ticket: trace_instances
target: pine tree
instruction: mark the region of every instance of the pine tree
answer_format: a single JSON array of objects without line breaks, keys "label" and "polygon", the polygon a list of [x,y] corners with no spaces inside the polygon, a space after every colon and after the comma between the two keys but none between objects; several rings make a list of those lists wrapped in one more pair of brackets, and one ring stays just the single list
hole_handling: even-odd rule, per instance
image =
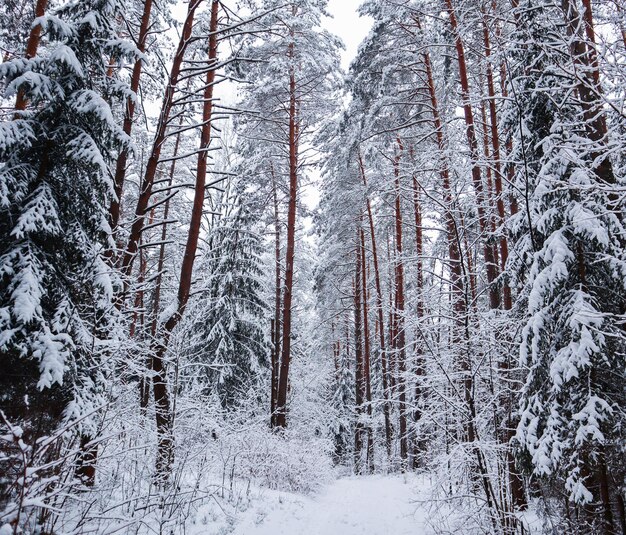
[{"label": "pine tree", "polygon": [[291,357],[292,315],[295,273],[297,210],[300,186],[306,175],[304,170],[313,163],[305,145],[311,141],[311,135],[322,120],[332,114],[335,106],[332,100],[338,87],[339,42],[335,37],[320,28],[321,19],[325,12],[327,0],[293,0],[285,4],[277,0],[265,0],[260,4],[269,13],[263,20],[264,28],[273,28],[263,39],[254,39],[248,43],[242,57],[254,61],[242,63],[246,66],[245,78],[250,84],[243,94],[242,108],[248,110],[239,130],[242,137],[250,141],[248,156],[257,169],[263,158],[267,158],[264,173],[287,191],[287,214],[284,280],[281,295],[280,326],[281,330],[280,367],[276,392],[276,413],[272,419],[273,425],[283,427],[287,425],[287,397]]}]

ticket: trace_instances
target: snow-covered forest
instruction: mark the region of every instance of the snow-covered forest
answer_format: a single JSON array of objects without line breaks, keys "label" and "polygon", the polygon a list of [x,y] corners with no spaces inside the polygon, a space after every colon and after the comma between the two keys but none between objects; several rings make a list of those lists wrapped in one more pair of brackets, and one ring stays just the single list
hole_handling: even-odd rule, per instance
[{"label": "snow-covered forest", "polygon": [[347,35],[364,19],[372,29],[347,62],[341,38],[329,32],[329,0],[1,0],[0,13],[0,534],[325,535],[625,535],[626,529],[626,4],[623,0],[364,0],[341,30]]}]

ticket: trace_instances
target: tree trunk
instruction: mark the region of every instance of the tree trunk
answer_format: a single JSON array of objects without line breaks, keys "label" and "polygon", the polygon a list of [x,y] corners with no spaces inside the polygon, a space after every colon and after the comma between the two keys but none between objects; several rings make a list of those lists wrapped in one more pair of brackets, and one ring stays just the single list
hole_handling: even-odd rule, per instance
[{"label": "tree trunk", "polygon": [[[417,295],[416,312],[417,318],[420,323],[424,316],[423,288],[424,284],[423,277],[423,266],[422,262],[423,250],[423,239],[422,216],[420,204],[419,186],[416,175],[413,175],[412,180],[415,229],[416,265],[416,291]],[[423,412],[420,406],[423,395],[423,389],[422,384],[425,374],[425,364],[423,352],[423,344],[419,341],[423,334],[420,327],[416,335],[416,342],[415,346],[416,354],[416,364],[415,369],[416,381],[414,394],[415,398],[414,402],[415,408],[413,417],[416,427],[419,422]],[[422,439],[416,434],[413,445],[413,469],[419,468],[420,460],[424,453],[425,445]]]},{"label": "tree trunk", "polygon": [[[494,178],[498,224],[502,228],[506,218],[504,204],[502,181],[503,172],[502,169],[500,139],[496,103],[495,85],[494,80],[493,68],[491,64],[491,47],[488,28],[486,22],[483,17],[483,36],[485,55],[487,62],[487,85],[489,109],[489,116],[490,134],[493,153],[495,177]],[[506,235],[501,228],[500,246],[500,267],[504,272],[508,258],[508,244]],[[510,311],[512,304],[511,289],[506,281],[503,286],[503,294],[504,308]]]},{"label": "tree trunk", "polygon": [[150,155],[147,163],[135,212],[135,218],[130,230],[128,241],[121,262],[121,272],[125,278],[123,295],[126,293],[134,259],[137,252],[139,239],[143,229],[145,218],[151,197],[156,173],[161,153],[165,140],[173,103],[173,99],[185,53],[192,32],[195,13],[202,0],[189,0],[188,9],[181,36],[173,61],[167,85],[165,91],[155,135]]},{"label": "tree trunk", "polygon": [[[33,59],[37,54],[38,47],[41,39],[41,25],[37,24],[31,28],[27,42],[25,52],[25,59]],[[19,90],[16,97],[15,110],[18,111],[24,111],[28,103],[23,91]],[[43,17],[47,8],[48,0],[37,0],[35,8],[35,18]]]},{"label": "tree trunk", "polygon": [[98,445],[90,444],[92,437],[85,435],[81,435],[80,440],[80,453],[76,468],[76,476],[85,486],[90,487],[94,486],[96,478],[96,467],[98,452]]},{"label": "tree trunk", "polygon": [[[165,262],[167,231],[167,221],[169,216],[170,206],[170,199],[168,198],[165,203],[163,215],[163,225],[161,231],[159,254],[157,262],[157,273],[153,298],[152,310],[151,333],[151,339],[156,340],[158,328],[158,319],[160,306],[162,285]],[[180,134],[177,134],[173,154],[174,159],[172,160],[169,174],[168,187],[172,185],[177,163],[176,157],[178,154],[180,142]],[[147,378],[142,378],[140,402],[140,407],[144,410],[148,407],[149,401],[149,386]],[[152,368],[151,362],[147,365]]]},{"label": "tree trunk", "polygon": [[[462,347],[462,341],[464,333],[467,337],[468,303],[461,259],[461,248],[460,239],[453,213],[452,192],[450,182],[450,174],[448,162],[445,156],[447,149],[434,82],[431,62],[429,53],[426,49],[422,54],[427,78],[427,83],[431,104],[431,109],[440,158],[439,170],[442,183],[445,209],[445,217],[448,240],[448,250],[450,265],[450,286],[452,305],[455,315],[455,320],[452,330],[452,345],[461,348],[459,367],[463,375],[463,396],[469,413],[472,402],[473,379],[471,373],[471,364],[467,353]],[[465,433],[469,442],[473,442],[474,438],[473,420],[470,414],[465,424]],[[416,25],[420,28],[419,18],[415,18]]]},{"label": "tree trunk", "polygon": [[[455,11],[451,0],[446,0],[450,23],[454,34],[462,93],[464,103],[463,107],[466,125],[466,132],[473,164],[472,176],[477,199],[480,229],[484,236],[484,257],[489,285],[490,309],[497,309],[500,305],[500,297],[494,282],[497,276],[497,270],[495,250],[488,242],[483,188],[477,150],[477,145],[473,114],[470,99],[470,94],[463,42],[460,35]],[[495,91],[492,68],[488,61],[487,79],[490,107],[491,134],[495,161],[500,162],[500,151],[495,103]],[[517,472],[512,454],[507,439],[507,463],[510,474],[510,485],[513,500],[518,507],[525,507],[526,503],[521,480]],[[502,196],[501,167],[496,163],[496,196],[498,213],[500,221],[504,221],[504,208]],[[489,61],[490,47],[488,29],[483,24],[483,37],[486,56]],[[500,245],[503,267],[508,257],[508,248],[504,236],[500,241]],[[504,288],[505,306],[512,304],[509,287]]]},{"label": "tree trunk", "polygon": [[367,406],[367,413],[369,421],[367,428],[367,466],[370,473],[374,473],[374,445],[372,423],[372,404],[371,381],[371,361],[370,338],[368,314],[367,270],[366,265],[365,243],[364,230],[360,225],[360,250],[362,287],[363,319],[364,361],[364,371],[365,395]]},{"label": "tree trunk", "polygon": [[396,357],[398,370],[397,381],[399,416],[400,448],[400,456],[403,470],[407,468],[408,448],[407,423],[406,388],[405,374],[406,368],[406,339],[404,323],[404,310],[405,306],[404,287],[403,242],[400,178],[400,158],[403,148],[401,141],[398,137],[399,152],[394,162],[395,208],[395,256],[394,268],[395,290],[395,320],[396,326],[394,340],[394,353]]},{"label": "tree trunk", "polygon": [[[495,170],[495,188],[497,213],[499,226],[503,226],[506,219],[503,194],[501,153],[496,102],[495,86],[492,66],[490,61],[491,57],[491,47],[488,27],[483,16],[483,39],[485,54],[487,61],[487,84],[489,108],[489,118]],[[504,402],[507,417],[504,433],[496,433],[506,448],[506,460],[509,477],[509,488],[513,506],[518,509],[525,509],[528,505],[525,494],[523,481],[515,465],[514,455],[510,444],[516,425],[513,415],[513,407],[515,403],[512,392],[508,393]],[[500,270],[505,271],[508,258],[508,242],[504,229],[500,229]],[[512,293],[508,281],[503,281],[503,310],[512,310]],[[509,384],[510,374],[509,356],[505,354],[499,362],[500,370],[506,384]],[[513,178],[513,169],[511,165],[509,181]],[[507,71],[502,71],[504,76]],[[512,204],[512,213],[514,209]]]},{"label": "tree trunk", "polygon": [[271,426],[276,427],[278,387],[280,368],[281,332],[280,324],[281,304],[281,268],[280,264],[281,260],[280,247],[280,228],[279,209],[276,180],[273,167],[271,164],[271,170],[273,193],[274,216],[275,238],[275,293],[274,297],[275,303],[274,318],[273,322],[274,327],[272,340],[273,344],[271,371]]},{"label": "tree trunk", "polygon": [[[570,0],[562,0],[562,7],[566,25],[571,41],[571,51],[575,62],[581,67],[577,87],[578,93],[581,101],[587,134],[590,140],[596,143],[596,148],[592,151],[591,156],[596,166],[595,171],[599,179],[606,184],[614,185],[616,181],[611,161],[605,151],[608,134],[608,128],[601,97],[602,91],[595,39],[595,33],[591,1],[583,0],[584,13],[582,19],[585,30],[585,37],[579,35],[581,16],[578,12],[574,3]],[[615,207],[617,213],[619,213],[619,196],[614,192],[610,198]]]},{"label": "tree trunk", "polygon": [[[131,340],[135,338],[138,322],[143,333],[144,321],[144,298],[145,290],[144,288],[147,263],[143,249],[139,250],[139,274],[137,280],[137,284],[139,288],[136,294],[132,320],[129,332],[129,336]],[[139,381],[139,394],[140,408],[144,410],[147,406],[149,397],[148,382],[144,374]],[[153,214],[150,215],[152,220]]]},{"label": "tree trunk", "polygon": [[[282,324],[283,334],[278,393],[277,397],[276,418],[275,426],[285,428],[287,425],[287,400],[291,354],[291,323],[294,271],[296,216],[298,181],[298,152],[296,79],[295,66],[292,65],[289,80],[290,99],[289,104],[289,131],[288,135],[289,155],[289,197],[287,227],[287,238],[285,268],[285,278],[283,300],[283,319]],[[294,61],[294,46],[292,42],[289,46],[289,58]]]},{"label": "tree trunk", "polygon": [[169,476],[174,455],[174,441],[172,431],[173,418],[170,405],[170,396],[168,391],[164,358],[171,334],[180,321],[187,305],[191,288],[193,271],[199,238],[205,194],[208,152],[211,140],[214,86],[216,71],[217,57],[218,42],[217,35],[219,0],[212,0],[211,11],[208,62],[208,67],[203,98],[203,111],[201,136],[198,156],[194,197],[191,218],[181,270],[178,290],[176,311],[167,319],[160,334],[161,338],[156,344],[152,361],[152,367],[154,372],[153,387],[156,411],[157,432],[159,439],[157,457],[157,474],[163,481]]},{"label": "tree trunk", "polygon": [[467,66],[466,64],[464,46],[459,30],[455,11],[451,0],[445,0],[452,30],[454,35],[459,71],[459,75],[466,128],[466,132],[472,164],[472,180],[477,200],[477,207],[480,230],[483,235],[483,252],[489,287],[490,308],[497,309],[500,305],[500,298],[499,293],[494,283],[497,277],[497,268],[495,250],[493,245],[489,243],[489,233],[488,216],[485,210],[486,204],[480,162],[473,110],[471,105]]},{"label": "tree trunk", "polygon": [[355,350],[355,411],[356,415],[354,449],[354,457],[355,473],[360,474],[362,471],[363,425],[362,420],[364,412],[364,403],[366,395],[365,380],[365,367],[363,349],[362,312],[363,312],[361,300],[362,292],[362,268],[360,238],[360,233],[357,229],[355,281],[353,286],[354,298],[354,328]]},{"label": "tree trunk", "polygon": [[[109,214],[112,232],[115,232],[119,223],[121,199],[123,191],[128,155],[128,149],[123,149],[118,158],[114,178],[114,189],[115,195],[110,207]],[[149,31],[149,23],[153,0],[144,0],[144,8],[141,20],[137,44],[137,48],[141,53],[145,53],[146,42]],[[135,100],[128,96],[123,124],[123,129],[124,133],[130,136],[132,129],[133,120],[135,108]],[[143,59],[138,59],[133,68],[130,83],[130,89],[135,96],[138,93]]]},{"label": "tree trunk", "polygon": [[[366,190],[366,203],[372,248],[372,254],[374,269],[376,294],[376,305],[378,318],[381,354],[382,382],[383,386],[383,409],[385,425],[385,441],[388,459],[391,457],[392,437],[392,432],[390,414],[389,391],[389,374],[387,358],[387,348],[385,342],[385,332],[384,311],[382,290],[374,223],[373,215],[369,198]],[[367,190],[367,183],[364,164],[361,156],[359,152],[358,158],[363,182]]]}]

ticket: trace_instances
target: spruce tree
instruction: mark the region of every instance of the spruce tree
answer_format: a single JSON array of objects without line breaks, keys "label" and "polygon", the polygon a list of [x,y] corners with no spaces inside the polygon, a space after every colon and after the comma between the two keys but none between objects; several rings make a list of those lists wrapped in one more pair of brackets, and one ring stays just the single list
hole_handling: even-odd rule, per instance
[{"label": "spruce tree", "polygon": [[0,78],[5,81],[7,98],[20,91],[27,103],[26,111],[16,111],[11,119],[0,124],[0,293],[1,407],[9,417],[21,422],[33,434],[47,433],[62,420],[80,419],[83,435],[94,435],[96,418],[86,418],[103,403],[104,377],[110,368],[107,356],[113,340],[116,317],[111,307],[115,281],[102,254],[111,244],[106,212],[112,190],[109,167],[114,152],[129,142],[114,120],[108,102],[126,93],[125,85],[105,75],[109,57],[128,58],[135,49],[117,36],[113,26],[122,6],[117,0],[89,0],[67,3],[41,20],[45,38],[39,54],[28,59],[14,58],[0,65]]},{"label": "spruce tree", "polygon": [[614,489],[608,481],[607,469],[623,455],[619,432],[624,427],[624,392],[626,341],[620,319],[626,307],[623,208],[615,209],[610,190],[596,174],[598,147],[589,136],[584,111],[577,96],[575,78],[563,76],[572,60],[563,27],[553,23],[564,15],[553,2],[545,0],[537,10],[536,2],[522,1],[516,11],[517,23],[511,92],[515,103],[508,116],[515,131],[515,154],[517,162],[517,186],[525,203],[521,211],[512,220],[516,246],[509,267],[520,283],[521,296],[516,306],[522,318],[521,360],[528,373],[521,397],[521,419],[516,435],[535,475],[554,476],[574,504],[600,504],[604,520],[599,516],[583,520],[610,528],[613,495],[623,492],[620,482]]},{"label": "spruce tree", "polygon": [[247,398],[247,394],[263,380],[269,368],[269,342],[266,337],[269,324],[268,305],[265,300],[266,288],[265,272],[262,258],[263,246],[260,236],[255,232],[251,211],[242,202],[240,197],[227,199],[229,212],[218,221],[207,237],[208,249],[201,261],[201,271],[206,274],[202,283],[202,289],[194,305],[190,344],[191,359],[202,366],[202,383],[207,394],[216,394],[224,408],[233,408]]}]

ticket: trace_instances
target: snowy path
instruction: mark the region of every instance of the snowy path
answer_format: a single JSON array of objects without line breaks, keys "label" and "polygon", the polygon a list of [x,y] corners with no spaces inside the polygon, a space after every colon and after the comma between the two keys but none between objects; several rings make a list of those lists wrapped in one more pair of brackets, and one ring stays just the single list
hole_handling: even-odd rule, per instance
[{"label": "snowy path", "polygon": [[263,503],[265,510],[250,511],[236,526],[233,535],[426,535],[432,533],[426,526],[426,513],[415,501],[418,497],[415,493],[416,479],[405,481],[402,476],[370,476],[340,479],[327,486],[318,494],[312,498],[287,496],[279,501],[278,496],[272,507],[267,511],[268,502]]}]

